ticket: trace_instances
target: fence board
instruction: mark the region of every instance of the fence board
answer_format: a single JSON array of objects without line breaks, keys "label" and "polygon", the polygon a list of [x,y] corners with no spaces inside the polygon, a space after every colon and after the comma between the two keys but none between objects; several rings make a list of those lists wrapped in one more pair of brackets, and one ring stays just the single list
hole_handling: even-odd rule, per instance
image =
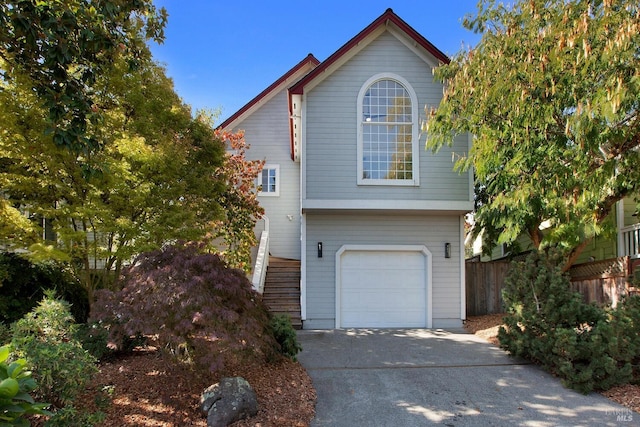
[{"label": "fence board", "polygon": [[498,313],[504,312],[501,292],[505,277],[510,263],[506,261],[493,261],[491,262],[466,262],[466,287],[467,315],[471,316]]},{"label": "fence board", "polygon": [[[571,288],[582,294],[586,302],[594,302],[600,305],[616,305],[622,297],[632,291],[628,281],[630,275],[629,256],[612,259],[581,264],[575,266],[570,269]],[[502,296],[502,289],[511,261],[499,260],[487,262],[468,261],[465,265],[466,279],[466,316],[473,316],[500,313],[504,312]]]},{"label": "fence board", "polygon": [[629,286],[628,279],[630,275],[630,268],[629,257],[619,257],[619,258],[590,262],[576,265],[571,268],[570,272],[572,288],[582,294],[586,302],[594,302],[600,305],[610,305],[615,307],[622,297],[629,293]]}]

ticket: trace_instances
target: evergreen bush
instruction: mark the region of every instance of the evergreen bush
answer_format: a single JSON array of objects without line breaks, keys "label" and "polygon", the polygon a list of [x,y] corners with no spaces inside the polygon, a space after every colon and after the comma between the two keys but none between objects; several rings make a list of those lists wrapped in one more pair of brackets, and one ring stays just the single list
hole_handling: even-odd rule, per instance
[{"label": "evergreen bush", "polygon": [[93,427],[103,421],[105,417],[104,413],[99,411],[95,412],[88,412],[82,409],[78,409],[73,405],[68,405],[59,409],[58,409],[52,417],[45,423],[45,427]]},{"label": "evergreen bush", "polygon": [[632,369],[632,382],[637,384],[640,383],[640,295],[636,295],[625,297],[612,313],[612,324],[617,343],[623,348],[628,350],[623,353],[628,359]]},{"label": "evergreen bush", "polygon": [[70,309],[77,323],[85,323],[88,316],[89,310],[89,303],[87,293],[80,283],[72,277],[70,273],[63,266],[53,263],[33,263],[18,254],[12,253],[0,252],[0,321],[9,324],[18,320],[34,308],[43,297],[46,290],[54,290],[65,300],[71,304]]},{"label": "evergreen bush", "polygon": [[2,322],[0,322],[0,345],[2,345],[6,344],[10,342],[12,337],[11,331],[9,325],[6,324]]},{"label": "evergreen bush", "polygon": [[109,332],[104,326],[95,322],[89,323],[79,324],[75,333],[75,337],[81,344],[83,348],[97,360],[103,360],[112,355],[113,351],[108,345],[108,340]]},{"label": "evergreen bush", "polygon": [[82,391],[97,372],[96,361],[87,351],[83,349],[81,344],[75,337],[76,327],[67,302],[56,298],[54,293],[47,291],[45,296],[38,306],[24,317],[12,325],[12,344],[15,351],[27,360],[33,370],[33,375],[39,386],[37,393],[45,400],[50,402],[58,409],[72,405],[80,391]]},{"label": "evergreen bush", "polygon": [[503,296],[508,312],[504,320],[505,326],[500,328],[498,336],[501,346],[513,355],[539,363],[547,370],[561,377],[566,385],[586,394],[593,389],[608,389],[614,385],[628,382],[632,377],[633,361],[637,360],[638,346],[637,327],[639,320],[635,299],[623,304],[616,310],[606,310],[584,302],[580,294],[571,290],[569,278],[561,272],[561,255],[553,251],[532,253],[525,262],[513,263],[505,281]]},{"label": "evergreen bush", "polygon": [[279,346],[279,350],[281,354],[295,361],[298,353],[302,350],[302,346],[298,343],[296,332],[292,325],[290,317],[287,315],[281,314],[279,315],[274,315],[270,322],[270,326],[273,332],[274,337]]}]

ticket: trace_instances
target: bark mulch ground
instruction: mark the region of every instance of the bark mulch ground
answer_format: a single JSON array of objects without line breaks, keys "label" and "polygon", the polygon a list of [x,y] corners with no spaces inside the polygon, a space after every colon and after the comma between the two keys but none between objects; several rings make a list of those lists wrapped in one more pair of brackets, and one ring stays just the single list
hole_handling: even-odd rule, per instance
[{"label": "bark mulch ground", "polygon": [[[203,390],[226,376],[243,376],[251,385],[258,396],[259,412],[255,417],[235,423],[234,427],[262,426],[307,427],[315,414],[316,392],[308,375],[299,363],[287,359],[274,364],[241,364],[230,366],[216,375],[193,371],[179,364],[170,362],[153,348],[145,348],[100,364],[100,372],[93,380],[90,388],[81,396],[76,408],[99,408],[106,415],[104,421],[96,426],[187,427],[191,426],[206,427],[206,417],[198,411],[200,395]],[[34,420],[33,426],[41,425],[43,420]]]}]

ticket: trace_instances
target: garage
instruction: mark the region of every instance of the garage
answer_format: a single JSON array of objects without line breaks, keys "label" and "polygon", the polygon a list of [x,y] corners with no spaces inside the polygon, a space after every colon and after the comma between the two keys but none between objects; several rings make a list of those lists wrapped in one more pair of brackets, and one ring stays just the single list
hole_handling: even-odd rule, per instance
[{"label": "garage", "polygon": [[336,301],[336,326],[340,328],[384,328],[429,327],[431,323],[430,308],[430,270],[431,256],[426,247],[417,245],[395,246],[347,246],[341,247],[336,256],[337,278]]}]

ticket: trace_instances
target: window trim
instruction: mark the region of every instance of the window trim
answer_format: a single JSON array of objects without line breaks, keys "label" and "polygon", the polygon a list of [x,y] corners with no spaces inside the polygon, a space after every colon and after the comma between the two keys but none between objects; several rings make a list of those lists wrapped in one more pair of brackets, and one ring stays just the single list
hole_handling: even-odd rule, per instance
[{"label": "window trim", "polygon": [[[418,103],[416,92],[406,79],[394,73],[384,72],[375,75],[369,78],[363,85],[358,93],[357,102],[357,165],[357,185],[396,186],[419,186],[419,135],[418,128],[419,124]],[[367,179],[363,178],[363,161],[364,143],[363,139],[364,135],[362,118],[363,114],[363,102],[364,96],[369,88],[375,83],[382,80],[392,80],[402,85],[408,92],[412,105],[412,179]]]},{"label": "window trim", "polygon": [[263,171],[270,170],[275,170],[275,191],[271,192],[265,192],[260,189],[258,193],[259,196],[272,197],[278,197],[280,194],[280,165],[276,164],[265,164],[257,179],[257,187],[261,188],[262,185],[262,175]]}]

